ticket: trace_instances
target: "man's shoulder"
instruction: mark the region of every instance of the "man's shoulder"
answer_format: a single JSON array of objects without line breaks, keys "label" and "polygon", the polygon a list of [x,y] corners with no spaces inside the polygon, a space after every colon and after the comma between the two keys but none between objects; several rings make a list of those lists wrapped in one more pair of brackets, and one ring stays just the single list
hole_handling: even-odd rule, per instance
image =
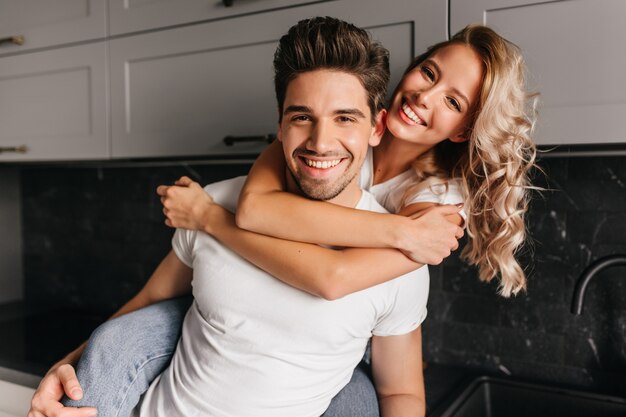
[{"label": "man's shoulder", "polygon": [[373,194],[363,189],[362,190],[362,194],[360,199],[355,208],[357,209],[376,212],[385,213],[389,213],[376,199]]},{"label": "man's shoulder", "polygon": [[235,211],[239,197],[240,192],[246,180],[247,176],[240,176],[238,177],[232,178],[212,183],[204,187],[204,190],[212,197],[215,202],[231,212]]}]

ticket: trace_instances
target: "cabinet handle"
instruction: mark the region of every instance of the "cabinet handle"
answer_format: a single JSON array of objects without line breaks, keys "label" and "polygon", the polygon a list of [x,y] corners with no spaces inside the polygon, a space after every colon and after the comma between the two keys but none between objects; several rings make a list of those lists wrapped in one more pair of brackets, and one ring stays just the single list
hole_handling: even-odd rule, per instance
[{"label": "cabinet handle", "polygon": [[222,0],[223,5],[226,7],[232,7],[234,2],[234,0]]},{"label": "cabinet handle", "polygon": [[237,143],[246,142],[264,142],[269,143],[273,142],[276,138],[276,134],[266,134],[268,135],[248,136],[227,136],[223,138],[223,143],[227,146],[232,146]]},{"label": "cabinet handle", "polygon": [[25,40],[24,36],[18,35],[20,36],[15,36],[4,38],[0,38],[0,45],[6,43],[11,43],[15,45],[23,45],[25,41]]},{"label": "cabinet handle", "polygon": [[6,152],[20,153],[24,153],[28,152],[28,148],[25,144],[20,146],[8,147],[0,147],[0,154]]}]

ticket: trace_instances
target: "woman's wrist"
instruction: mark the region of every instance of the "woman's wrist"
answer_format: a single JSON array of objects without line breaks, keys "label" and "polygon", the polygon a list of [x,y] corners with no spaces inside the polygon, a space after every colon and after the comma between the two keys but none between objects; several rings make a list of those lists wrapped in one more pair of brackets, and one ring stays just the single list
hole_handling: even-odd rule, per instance
[{"label": "woman's wrist", "polygon": [[205,206],[203,212],[201,216],[203,229],[207,234],[213,235],[215,232],[215,228],[217,217],[219,213],[218,209],[221,209],[221,207],[213,203],[212,203]]},{"label": "woman's wrist", "polygon": [[393,215],[393,222],[390,222],[391,224],[389,235],[390,237],[389,247],[397,249],[401,251],[406,251],[410,249],[410,239],[408,239],[407,231],[411,225],[411,219],[405,216],[397,215]]}]

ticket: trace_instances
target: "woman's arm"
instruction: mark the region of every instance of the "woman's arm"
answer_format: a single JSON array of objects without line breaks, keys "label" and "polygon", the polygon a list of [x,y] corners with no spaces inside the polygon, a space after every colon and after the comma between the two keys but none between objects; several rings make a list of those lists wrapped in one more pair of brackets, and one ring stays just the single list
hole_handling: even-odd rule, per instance
[{"label": "woman's arm", "polygon": [[404,209],[402,215],[391,215],[351,209],[323,202],[310,200],[284,191],[286,170],[281,143],[277,141],[269,146],[256,161],[251,170],[240,196],[236,217],[237,225],[244,229],[276,237],[297,241],[347,247],[370,247],[397,248],[417,262],[427,264],[439,264],[456,244],[456,240],[463,235],[463,230],[455,224],[448,222],[447,216],[453,216],[461,210],[455,206],[441,206],[407,217],[413,211]]},{"label": "woman's arm", "polygon": [[353,216],[357,210],[323,202],[310,200],[285,191],[286,166],[281,143],[275,140],[260,156],[253,165],[240,195],[236,213],[236,223],[241,228],[263,234],[296,241],[348,247],[397,247],[398,239],[394,234],[407,220],[398,216],[390,216],[380,213],[359,211],[359,216]]},{"label": "woman's arm", "polygon": [[[233,214],[214,203],[209,195],[196,183],[185,177],[176,182],[177,186],[160,186],[157,190],[163,203],[167,226],[203,230],[249,261],[287,284],[324,298],[333,299],[382,283],[416,269],[423,265],[410,259],[399,250],[388,248],[350,248],[335,250],[322,247],[318,245],[280,239],[247,231],[236,226]],[[419,216],[419,211],[432,210],[433,203],[417,203],[403,209],[402,214],[409,216]],[[459,245],[455,238],[441,258],[447,256]],[[446,221],[444,226],[456,228],[456,224]],[[357,215],[362,210],[353,210]],[[458,215],[457,225],[462,220]]]},{"label": "woman's arm", "polygon": [[244,230],[236,226],[234,215],[219,205],[213,204],[207,214],[208,218],[204,223],[204,230],[250,262],[282,281],[294,287],[329,300],[337,299],[349,294],[387,281],[423,266],[411,260],[396,249],[374,248],[349,248],[338,250],[330,249],[314,244],[284,240]]}]

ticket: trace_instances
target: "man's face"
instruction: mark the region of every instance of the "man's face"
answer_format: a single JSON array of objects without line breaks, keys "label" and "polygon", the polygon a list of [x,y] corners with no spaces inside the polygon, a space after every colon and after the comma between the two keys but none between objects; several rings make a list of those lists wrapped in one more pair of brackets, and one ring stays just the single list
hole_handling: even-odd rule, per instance
[{"label": "man's face", "polygon": [[299,74],[287,87],[281,122],[278,131],[278,138],[282,143],[287,166],[293,179],[304,195],[314,200],[332,200],[341,195],[343,191],[358,191],[357,177],[367,152],[368,145],[377,146],[382,133],[382,116],[377,117],[377,123],[373,126],[367,100],[366,91],[357,77],[344,72],[323,69]]}]

